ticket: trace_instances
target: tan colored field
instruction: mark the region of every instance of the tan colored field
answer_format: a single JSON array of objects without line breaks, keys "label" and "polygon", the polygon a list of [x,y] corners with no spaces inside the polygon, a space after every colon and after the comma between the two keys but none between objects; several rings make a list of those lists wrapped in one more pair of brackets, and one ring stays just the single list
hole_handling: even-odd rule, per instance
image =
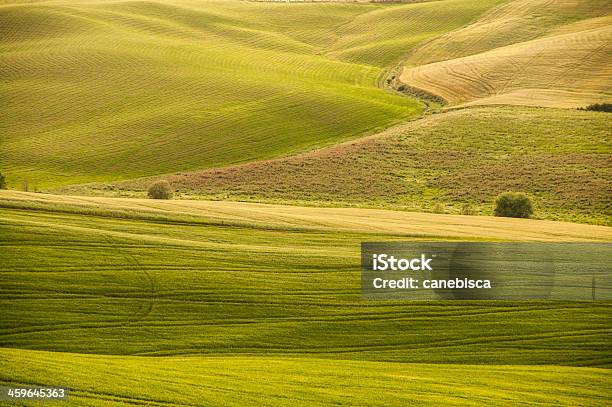
[{"label": "tan colored field", "polygon": [[399,80],[407,84],[441,96],[452,104],[507,104],[558,107],[580,107],[595,102],[602,102],[612,99],[612,66],[609,64],[612,40],[612,27],[605,27],[572,34],[566,34],[497,49],[476,55],[404,70]]},{"label": "tan colored field", "polygon": [[422,44],[409,55],[404,65],[410,67],[454,59],[481,53],[502,47],[553,35],[564,34],[605,27],[610,24],[609,16],[612,12],[612,4],[606,0],[513,0],[504,2],[471,23],[459,29],[448,32]]},{"label": "tan colored field", "polygon": [[206,223],[288,229],[329,230],[348,232],[372,232],[427,237],[456,237],[478,239],[567,241],[590,240],[612,240],[612,227],[535,220],[434,214],[355,208],[320,208],[219,201],[199,201],[183,200],[163,201],[140,199],[62,196],[11,191],[0,191],[0,207],[42,209],[62,212],[99,214],[104,216],[160,218],[169,219],[189,219]]},{"label": "tan colored field", "polygon": [[612,7],[608,1],[515,1],[496,8],[474,24],[439,37],[413,52],[399,78],[401,82],[442,97],[453,105],[504,104],[573,108],[610,100],[612,96],[612,67],[610,63],[612,52]]}]

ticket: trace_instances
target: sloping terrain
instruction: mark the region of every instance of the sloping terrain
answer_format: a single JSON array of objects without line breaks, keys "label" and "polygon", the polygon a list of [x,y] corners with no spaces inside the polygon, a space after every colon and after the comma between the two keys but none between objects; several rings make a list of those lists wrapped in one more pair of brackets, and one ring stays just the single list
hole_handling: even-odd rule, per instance
[{"label": "sloping terrain", "polygon": [[445,236],[449,238],[540,241],[583,241],[612,240],[612,229],[608,227],[570,223],[507,218],[463,216],[355,208],[320,208],[224,201],[180,200],[165,201],[144,199],[67,196],[9,191],[0,191],[0,208],[41,211],[130,219],[183,222],[207,225],[249,227],[257,229],[270,229],[302,231],[372,233],[414,237],[433,238]]},{"label": "sloping terrain", "polygon": [[[449,213],[459,213],[465,205],[470,205],[469,211],[489,215],[494,196],[507,190],[522,190],[536,198],[538,218],[610,224],[610,135],[607,115],[595,113],[555,110],[502,109],[477,109],[433,117],[407,125],[401,125],[378,136],[289,157],[201,171],[164,175],[185,199],[190,197],[323,205],[354,205],[430,211],[435,207]],[[308,15],[302,16],[300,26],[313,28],[302,31],[288,29],[286,34],[299,41],[322,47],[327,58],[379,68],[404,59],[404,67],[399,79],[411,86],[445,98],[453,105],[505,104],[574,107],[609,99],[612,87],[611,20],[612,6],[605,0],[515,0],[484,6],[482,2],[440,1],[380,7],[354,16],[331,33],[321,28],[320,16],[309,21]],[[142,196],[152,179],[148,177],[125,182],[86,185],[60,189],[66,193]]]},{"label": "sloping terrain", "polygon": [[[610,0],[447,0],[391,2],[273,2],[177,0],[49,1],[0,0],[0,169],[14,189],[22,184],[66,195],[0,190],[0,386],[70,386],[70,406],[362,405],[608,405],[612,383],[612,309],[610,301],[371,301],[361,294],[360,243],[371,241],[612,241],[612,167],[609,114],[555,108],[469,105],[502,104],[571,107],[610,99]],[[534,200],[538,220],[456,215],[462,211],[490,216],[495,195],[506,190],[526,191]],[[143,199],[150,183],[167,178],[179,199],[164,201]],[[436,103],[411,97],[420,89],[445,98],[455,108],[440,113]],[[392,90],[400,79],[416,89]]]},{"label": "sloping terrain", "polygon": [[612,316],[608,302],[484,301],[366,301],[360,294],[359,242],[376,240],[467,239],[612,240],[610,227],[527,220],[421,214],[375,210],[305,208],[242,203],[191,201],[152,202],[148,200],[65,197],[30,193],[0,192],[0,309],[0,385],[60,385],[72,388],[70,405],[122,404],[167,405],[271,404],[405,405],[407,401],[429,404],[459,403],[466,398],[479,404],[533,402],[575,405],[577,400],[595,404],[605,400],[610,381],[608,369],[612,360],[609,344]]},{"label": "sloping terrain", "polygon": [[612,97],[612,47],[612,5],[609,1],[589,0],[516,0],[495,8],[476,22],[464,28],[442,35],[412,51],[398,80],[412,87],[432,93],[443,98],[453,105],[486,104],[504,104],[561,107],[578,107],[597,102],[610,101]]},{"label": "sloping terrain", "polygon": [[[609,372],[603,369],[549,366],[432,365],[345,361],[308,358],[248,357],[118,357],[66,354],[8,349],[0,349],[0,371],[6,372],[5,366],[14,369],[10,375],[0,373],[0,383],[18,385],[53,381],[57,385],[69,385],[71,405],[80,406],[150,405],[213,406],[294,406],[365,405],[373,406],[440,405],[464,405],[466,399],[475,404],[514,405],[522,403],[534,403],[554,405],[604,405],[607,400],[605,395],[611,385]],[[538,382],[539,393],[533,391],[533,382]]]},{"label": "sloping terrain", "polygon": [[482,1],[464,0],[444,1],[417,2],[396,7],[386,7],[371,12],[358,15],[350,22],[339,27],[337,37],[327,52],[328,56],[336,59],[384,67],[399,62],[412,50],[418,45],[447,32],[451,32],[470,23],[485,11],[502,2],[503,0],[486,0]]},{"label": "sloping terrain", "polygon": [[[449,0],[424,4],[288,4],[227,1],[166,0],[101,2],[65,1],[0,4],[0,91],[3,102],[0,108],[0,161],[12,187],[19,187],[26,180],[31,188],[120,179],[178,171],[215,167],[294,153],[363,135],[420,113],[420,102],[375,87],[387,61],[396,60],[420,40],[460,27],[497,4],[498,0],[481,1]],[[427,18],[428,24],[413,24],[404,32],[404,21]],[[446,12],[439,18],[431,18],[444,8]]]},{"label": "sloping terrain", "polygon": [[[445,205],[444,211],[458,214],[464,204],[470,204],[479,214],[491,214],[495,195],[508,190],[525,191],[535,198],[537,217],[609,224],[612,215],[609,198],[612,193],[609,118],[606,113],[562,110],[506,107],[500,108],[487,107],[466,109],[435,115],[395,127],[372,137],[288,158],[206,171],[163,176],[185,197],[196,196],[218,199],[253,200],[273,202],[301,202],[310,204],[375,206],[430,211],[438,203]],[[107,185],[87,185],[65,189],[64,193],[79,193],[135,196],[143,196],[152,178]]]},{"label": "sloping terrain", "polygon": [[484,53],[404,70],[400,77],[401,81],[411,86],[440,96],[452,104],[507,104],[558,107],[578,107],[597,102],[605,102],[612,99],[612,44],[612,17],[606,27],[586,30],[575,33],[558,35],[489,51]]},{"label": "sloping terrain", "polygon": [[[611,240],[609,227],[526,220],[417,214],[361,209],[322,209],[215,202],[161,202],[91,198],[81,200],[35,194],[2,193],[1,211],[0,302],[3,313],[0,330],[0,346],[88,353],[169,355],[186,354],[297,354],[323,357],[414,362],[597,365],[609,364],[606,336],[610,335],[610,310],[606,303],[482,302],[471,304],[435,302],[367,301],[360,296],[359,245],[360,241],[470,238],[524,240]],[[445,352],[432,351],[444,345]]]},{"label": "sloping terrain", "polygon": [[513,0],[504,2],[498,6],[491,9],[475,21],[459,29],[448,32],[422,44],[411,51],[405,63],[406,66],[416,66],[474,55],[513,44],[534,40],[542,37],[604,27],[610,24],[609,18],[612,11],[612,6],[608,0]]}]

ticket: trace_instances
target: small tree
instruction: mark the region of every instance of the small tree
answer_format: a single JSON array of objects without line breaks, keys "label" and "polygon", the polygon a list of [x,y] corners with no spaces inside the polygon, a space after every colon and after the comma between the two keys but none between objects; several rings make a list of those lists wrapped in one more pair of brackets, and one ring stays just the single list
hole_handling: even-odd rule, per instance
[{"label": "small tree", "polygon": [[529,218],[533,213],[533,208],[531,200],[526,194],[518,192],[506,192],[497,196],[495,203],[495,210],[494,212],[495,216],[521,218]]},{"label": "small tree", "polygon": [[169,183],[165,180],[161,180],[154,183],[149,187],[148,192],[148,197],[152,199],[171,199],[173,195],[172,189]]},{"label": "small tree", "polygon": [[7,188],[5,176],[1,173],[0,174],[0,189],[5,189]]}]

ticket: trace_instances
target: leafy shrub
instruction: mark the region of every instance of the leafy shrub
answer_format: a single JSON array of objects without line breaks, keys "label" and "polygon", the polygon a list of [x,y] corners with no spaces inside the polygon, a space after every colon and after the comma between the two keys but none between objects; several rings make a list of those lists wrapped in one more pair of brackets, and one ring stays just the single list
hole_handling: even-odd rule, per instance
[{"label": "leafy shrub", "polygon": [[593,111],[604,112],[612,112],[612,104],[608,103],[596,103],[587,106],[584,108],[579,109],[582,110]]},{"label": "leafy shrub", "polygon": [[5,176],[1,173],[0,174],[0,189],[6,189],[7,187]]},{"label": "leafy shrub", "polygon": [[149,187],[148,192],[148,197],[152,199],[171,199],[173,195],[172,189],[169,183],[165,180],[161,180],[154,183]]},{"label": "leafy shrub", "polygon": [[518,192],[506,192],[497,196],[495,203],[495,210],[494,212],[495,216],[521,218],[529,218],[533,213],[533,206],[531,200],[526,194]]}]

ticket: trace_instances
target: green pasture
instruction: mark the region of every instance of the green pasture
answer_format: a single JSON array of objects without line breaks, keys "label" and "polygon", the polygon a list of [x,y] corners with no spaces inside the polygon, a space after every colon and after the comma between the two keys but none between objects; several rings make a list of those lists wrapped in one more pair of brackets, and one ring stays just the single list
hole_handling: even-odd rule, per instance
[{"label": "green pasture", "polygon": [[70,387],[69,399],[72,406],[112,406],[133,405],[168,406],[318,406],[341,405],[398,406],[414,405],[439,406],[538,404],[543,405],[605,405],[611,382],[608,369],[547,366],[470,365],[426,365],[422,364],[318,359],[314,357],[243,356],[239,357],[127,357],[45,352],[0,348],[0,384],[16,386],[43,384]]},{"label": "green pasture", "polygon": [[[360,241],[437,239],[433,236],[419,237],[401,233],[365,232],[351,227],[351,218],[346,218],[346,228],[325,226],[317,217],[303,216],[307,223],[299,229],[288,224],[253,222],[216,223],[172,217],[172,211],[165,208],[166,218],[117,218],[111,213],[88,214],[68,213],[43,204],[37,209],[21,209],[3,204],[0,210],[0,262],[0,307],[4,311],[0,326],[0,347],[85,353],[131,355],[273,355],[421,363],[514,364],[553,364],[583,366],[609,366],[612,358],[608,344],[611,333],[612,314],[607,302],[446,302],[366,301],[360,294]],[[550,236],[563,241],[563,224],[559,224],[558,231]],[[453,231],[449,230],[438,238],[453,239]],[[598,227],[585,225],[580,227],[597,233]],[[385,215],[377,212],[377,217],[382,223]]]},{"label": "green pasture", "polygon": [[30,190],[95,181],[109,181],[172,172],[215,167],[287,155],[374,132],[406,118],[417,116],[423,109],[422,103],[376,87],[387,66],[398,60],[418,42],[464,25],[500,1],[453,0],[419,4],[287,4],[234,1],[201,2],[177,0],[156,2],[125,1],[111,2],[65,1],[0,4],[0,98],[0,165],[11,187],[20,188],[26,181]]},{"label": "green pasture", "polygon": [[[0,384],[10,386],[67,386],[71,388],[69,406],[134,405],[374,405],[513,405],[524,402],[555,405],[605,405],[610,386],[612,314],[609,302],[487,301],[367,301],[360,296],[359,247],[361,241],[458,239],[481,224],[480,240],[496,234],[495,224],[509,237],[521,235],[522,227],[539,231],[535,239],[606,238],[606,227],[549,222],[346,209],[293,208],[226,203],[198,206],[181,202],[114,201],[3,193],[0,212]],[[440,232],[439,238],[409,232],[367,232],[369,226],[383,230],[417,215],[426,217]]]}]

